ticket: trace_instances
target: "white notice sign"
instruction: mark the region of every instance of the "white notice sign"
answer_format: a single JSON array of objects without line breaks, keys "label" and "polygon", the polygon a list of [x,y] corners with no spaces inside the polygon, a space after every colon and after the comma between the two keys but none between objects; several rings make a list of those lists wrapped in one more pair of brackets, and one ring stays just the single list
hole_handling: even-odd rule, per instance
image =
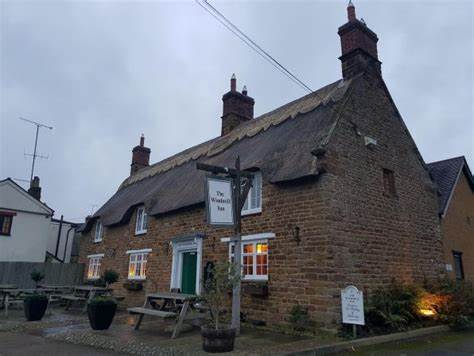
[{"label": "white notice sign", "polygon": [[349,286],[342,290],[341,291],[342,320],[344,324],[345,323],[350,324],[365,325],[364,313],[363,296],[363,292],[358,290],[355,286]]},{"label": "white notice sign", "polygon": [[232,185],[232,180],[229,178],[216,177],[207,177],[206,186],[207,184],[207,205],[208,223],[212,225],[229,226],[229,225],[233,226],[234,222]]}]

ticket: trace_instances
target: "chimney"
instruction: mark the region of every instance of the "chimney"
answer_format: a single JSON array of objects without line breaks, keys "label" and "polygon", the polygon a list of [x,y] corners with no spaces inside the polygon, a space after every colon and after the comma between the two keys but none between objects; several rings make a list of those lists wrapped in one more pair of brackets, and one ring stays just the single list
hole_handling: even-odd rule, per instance
[{"label": "chimney", "polygon": [[242,93],[239,93],[236,89],[237,84],[235,74],[233,74],[230,81],[230,91],[223,95],[222,99],[223,103],[223,110],[222,121],[221,136],[226,135],[243,122],[253,119],[254,109],[254,99],[248,96],[246,86],[243,87]]},{"label": "chimney", "polygon": [[28,193],[33,197],[39,201],[40,201],[41,197],[41,193],[40,180],[38,176],[35,176],[32,181],[31,179],[30,185],[30,188],[28,189]]},{"label": "chimney", "polygon": [[134,147],[132,151],[132,158],[131,169],[130,174],[132,175],[142,168],[149,166],[149,161],[151,150],[148,148],[144,146],[144,141],[145,139],[143,134],[142,134],[140,139],[140,143],[139,145]]},{"label": "chimney", "polygon": [[358,20],[356,17],[355,7],[350,0],[347,9],[348,22],[340,27],[338,31],[341,41],[342,56],[338,58],[341,59],[343,78],[348,79],[358,74],[363,72],[372,74],[376,76],[381,76],[381,63],[378,59],[377,48],[378,37],[374,32],[370,30],[362,19]]}]

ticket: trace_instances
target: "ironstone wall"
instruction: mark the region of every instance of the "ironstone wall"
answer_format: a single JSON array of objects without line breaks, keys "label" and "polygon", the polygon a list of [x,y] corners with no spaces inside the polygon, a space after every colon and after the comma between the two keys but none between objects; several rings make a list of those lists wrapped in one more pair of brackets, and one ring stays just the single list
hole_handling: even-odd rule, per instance
[{"label": "ironstone wall", "polygon": [[0,262],[0,285],[5,284],[13,284],[20,288],[33,288],[36,284],[31,280],[30,273],[35,270],[42,272],[45,276],[44,280],[40,283],[54,285],[74,285],[81,284],[83,280],[84,270],[84,265],[75,263],[45,263],[23,262]]}]

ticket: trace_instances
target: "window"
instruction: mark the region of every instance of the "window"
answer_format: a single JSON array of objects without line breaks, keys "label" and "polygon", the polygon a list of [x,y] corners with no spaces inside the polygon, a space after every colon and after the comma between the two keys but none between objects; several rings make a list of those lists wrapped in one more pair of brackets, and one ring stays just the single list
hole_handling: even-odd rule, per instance
[{"label": "window", "polygon": [[[244,280],[268,280],[268,240],[257,240],[259,241],[242,242],[242,274]],[[232,263],[234,260],[234,254],[235,246],[232,242],[229,247],[229,256]]]},{"label": "window", "polygon": [[130,257],[128,277],[130,279],[146,279],[146,272],[147,258],[148,252],[130,252]]},{"label": "window", "polygon": [[139,207],[137,210],[136,223],[135,234],[143,234],[147,232],[147,214],[144,207]]},{"label": "window", "polygon": [[386,169],[383,169],[383,174],[384,194],[387,196],[392,197],[396,197],[395,181],[394,172],[390,170]]},{"label": "window", "polygon": [[100,272],[101,260],[104,255],[103,254],[100,254],[96,255],[92,255],[88,256],[89,260],[88,275],[88,279],[99,279],[100,277]]},{"label": "window", "polygon": [[464,278],[464,274],[462,258],[462,252],[454,251],[453,252],[454,266],[456,279],[459,280],[463,280]]},{"label": "window", "polygon": [[10,236],[11,232],[13,217],[13,216],[17,214],[10,212],[0,212],[0,235]]},{"label": "window", "polygon": [[97,221],[96,225],[94,238],[94,242],[98,242],[102,241],[103,233],[103,226],[101,222],[99,221]]},{"label": "window", "polygon": [[252,182],[252,186],[249,191],[247,198],[242,209],[242,215],[246,215],[251,214],[258,213],[262,211],[262,177],[261,172],[255,172]]}]

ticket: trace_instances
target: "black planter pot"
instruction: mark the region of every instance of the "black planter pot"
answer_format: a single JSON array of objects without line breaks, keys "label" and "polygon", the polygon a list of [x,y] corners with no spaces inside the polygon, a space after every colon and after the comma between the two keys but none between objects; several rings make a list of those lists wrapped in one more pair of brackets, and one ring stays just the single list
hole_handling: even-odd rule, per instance
[{"label": "black planter pot", "polygon": [[117,305],[116,303],[99,303],[97,304],[89,304],[87,308],[88,316],[90,324],[92,329],[97,330],[105,330],[109,328],[113,320],[116,311]]},{"label": "black planter pot", "polygon": [[203,327],[201,330],[201,334],[203,339],[203,350],[207,352],[216,353],[233,351],[234,347],[234,342],[236,334],[236,329],[222,329],[218,330],[210,328]]},{"label": "black planter pot", "polygon": [[48,300],[46,296],[39,295],[36,295],[25,298],[24,303],[24,310],[25,316],[28,321],[36,321],[41,320],[45,313],[48,304]]}]

